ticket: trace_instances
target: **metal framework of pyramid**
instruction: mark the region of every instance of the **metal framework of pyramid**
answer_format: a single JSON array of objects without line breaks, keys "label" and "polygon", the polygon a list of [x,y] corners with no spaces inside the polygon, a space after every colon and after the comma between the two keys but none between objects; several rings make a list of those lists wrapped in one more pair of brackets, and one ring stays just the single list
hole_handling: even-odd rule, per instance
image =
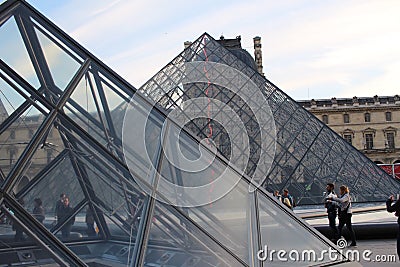
[{"label": "metal framework of pyramid", "polygon": [[[23,0],[4,2],[0,7],[0,98],[5,110],[0,125],[0,152],[1,156],[0,191],[0,266],[264,266],[299,266],[343,264],[347,259],[341,255],[332,259],[324,251],[332,250],[337,252],[326,239],[278,202],[245,173],[219,154],[212,154],[212,147],[180,128],[179,122],[168,118],[172,108],[162,101],[151,101],[157,93],[163,99],[162,83],[169,81],[168,89],[179,84],[175,67],[182,63],[201,59],[201,51],[209,50],[215,59],[247,74],[255,84],[264,88],[273,113],[282,110],[276,125],[297,125],[293,121],[309,122],[298,126],[298,131],[307,130],[313,139],[310,144],[294,134],[292,142],[300,145],[290,154],[281,152],[284,144],[278,142],[276,155],[280,158],[286,155],[296,161],[296,152],[304,158],[318,141],[326,142],[327,150],[333,153],[337,148],[349,158],[361,161],[360,173],[374,172],[377,176],[367,182],[382,188],[375,180],[383,182],[384,176],[353,150],[341,143],[339,139],[308,114],[304,113],[288,98],[205,34],[187,50],[142,87],[144,96]],[[192,186],[204,186],[203,177],[220,177],[225,183],[235,185],[215,200],[200,205],[196,196],[188,195],[183,203],[175,203]],[[302,251],[314,250],[316,258],[280,260],[268,258],[267,262],[259,261],[256,254],[266,246],[271,250]],[[184,155],[194,162],[200,157],[209,164],[196,173],[178,168],[168,161],[179,154],[169,140],[178,140]],[[61,193],[66,193],[72,204],[72,213],[58,220],[54,218],[55,207]],[[33,213],[33,203],[38,197],[42,200],[46,216],[42,223]],[[161,177],[180,186],[179,191],[166,191]],[[189,65],[183,73],[199,74],[201,65]],[[65,238],[61,234],[73,219],[71,234]],[[95,233],[88,231],[88,215],[95,223]],[[314,158],[301,162],[306,173],[308,164],[317,164]],[[197,86],[197,82],[183,82],[186,88]],[[127,132],[126,122],[134,123],[132,132]],[[136,129],[143,124],[146,131],[143,135]],[[169,95],[174,105],[178,104],[176,95]],[[314,138],[314,132],[332,139]],[[245,166],[250,175],[255,169]],[[144,147],[139,145],[139,140],[145,140]],[[282,162],[271,158],[267,163],[278,162]],[[278,137],[284,127],[278,126]],[[283,131],[290,135],[292,128]],[[289,109],[294,116],[286,116]],[[276,149],[267,147],[268,153]],[[131,116],[124,116],[128,110]]]},{"label": "metal framework of pyramid", "polygon": [[[138,90],[168,112],[179,110],[180,114],[177,120],[186,124],[186,129],[200,139],[208,138],[213,140],[219,152],[223,156],[270,192],[287,188],[299,205],[322,203],[323,195],[327,183],[343,184],[349,187],[354,202],[382,202],[387,198],[388,192],[399,192],[400,183],[393,179],[373,162],[347,142],[340,136],[302,107],[271,82],[257,72],[257,67],[243,56],[241,61],[237,56],[237,51],[227,48],[205,33]],[[210,98],[224,103],[215,110],[225,121],[209,119],[210,103],[187,108],[184,103],[197,98]],[[244,126],[238,130],[237,124],[229,125],[235,113]],[[260,116],[258,121],[257,113],[261,110],[266,114]],[[245,151],[250,151],[249,157],[244,157]],[[199,117],[192,120],[194,112]],[[233,137],[240,136],[237,140],[229,140]],[[233,133],[229,137],[226,128]],[[244,139],[249,140],[244,145]]]}]

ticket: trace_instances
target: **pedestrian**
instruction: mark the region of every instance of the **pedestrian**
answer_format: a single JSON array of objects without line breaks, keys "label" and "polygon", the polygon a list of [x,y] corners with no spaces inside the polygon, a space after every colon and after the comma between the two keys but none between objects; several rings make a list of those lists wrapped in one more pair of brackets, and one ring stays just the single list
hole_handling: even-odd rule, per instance
[{"label": "pedestrian", "polygon": [[397,236],[397,252],[399,259],[400,257],[400,201],[398,198],[396,201],[392,206],[392,202],[393,203],[395,199],[393,195],[392,194],[386,202],[386,207],[388,212],[395,212],[395,216],[399,217],[398,218],[397,221],[399,228]]},{"label": "pedestrian", "polygon": [[66,198],[66,194],[65,193],[61,193],[60,195],[60,199],[58,200],[57,201],[55,207],[55,217],[57,221],[57,223],[59,222],[60,218],[60,213],[61,209],[64,204],[64,199]]},{"label": "pedestrian", "polygon": [[[14,241],[18,242],[23,241],[25,241],[25,235],[24,237],[23,227],[18,224],[15,222],[14,221],[12,227],[15,232]],[[23,208],[25,203],[23,198],[20,198],[17,200],[19,204],[20,204]]]},{"label": "pedestrian", "polygon": [[283,192],[283,196],[282,194],[281,199],[282,203],[286,205],[289,209],[293,210],[294,204],[295,206],[293,198],[289,193],[288,189],[284,189]]},{"label": "pedestrian", "polygon": [[281,201],[281,196],[279,190],[275,190],[273,195],[274,195],[275,198],[279,201]]},{"label": "pedestrian", "polygon": [[[329,226],[330,227],[332,232],[332,236],[331,241],[335,244],[340,237],[339,235],[338,237],[338,230],[336,224],[337,211],[338,207],[336,204],[336,202],[332,201],[325,200],[325,207],[327,211],[328,216]],[[332,183],[327,183],[326,189],[327,197],[328,198],[338,197],[334,191],[334,184]]]},{"label": "pedestrian", "polygon": [[333,201],[337,202],[335,204],[339,207],[338,214],[339,219],[338,232],[338,237],[341,237],[343,227],[344,227],[345,224],[350,234],[351,240],[352,241],[350,245],[351,246],[356,247],[356,240],[355,233],[352,226],[352,220],[351,199],[350,192],[347,186],[344,185],[340,186],[340,187],[340,197],[335,197],[335,196],[327,198],[327,201]]},{"label": "pedestrian", "polygon": [[[65,197],[63,202],[63,206],[60,209],[59,218],[59,222],[64,222],[64,224],[62,228],[61,227],[62,236],[63,238],[67,238],[70,237],[71,228],[75,221],[75,216],[72,216],[74,211],[72,207],[70,206],[69,197]],[[65,222],[63,221],[68,220]]]},{"label": "pedestrian", "polygon": [[94,225],[95,221],[94,219],[94,215],[92,210],[89,206],[86,211],[85,221],[87,225],[87,232],[88,236],[96,236],[97,233],[96,232]]},{"label": "pedestrian", "polygon": [[37,219],[39,222],[43,223],[43,222],[45,218],[45,211],[42,205],[42,200],[39,198],[35,198],[34,201],[34,208],[32,213],[33,217]]}]

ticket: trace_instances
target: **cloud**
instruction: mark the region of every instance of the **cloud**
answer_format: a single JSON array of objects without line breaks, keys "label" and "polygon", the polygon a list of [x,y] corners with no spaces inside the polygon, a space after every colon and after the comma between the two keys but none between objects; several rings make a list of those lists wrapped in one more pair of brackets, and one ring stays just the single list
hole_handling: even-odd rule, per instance
[{"label": "cloud", "polygon": [[[400,1],[347,1],[343,2],[331,1],[260,1],[215,1],[207,0],[193,4],[182,1],[160,1],[136,2],[123,0],[107,1],[78,1],[74,0],[53,13],[60,17],[55,18],[81,43],[129,81],[138,87],[182,51],[184,41],[193,40],[206,31],[216,38],[223,34],[229,39],[242,34],[242,46],[252,54],[253,49],[252,38],[257,35],[262,37],[264,61],[264,71],[269,79],[291,95],[307,97],[309,92],[317,92],[319,96],[328,98],[356,90],[379,90],[368,88],[376,82],[390,89],[389,94],[395,94],[394,68],[400,60],[400,44],[398,14]],[[380,90],[373,94],[379,94],[384,91]]]}]

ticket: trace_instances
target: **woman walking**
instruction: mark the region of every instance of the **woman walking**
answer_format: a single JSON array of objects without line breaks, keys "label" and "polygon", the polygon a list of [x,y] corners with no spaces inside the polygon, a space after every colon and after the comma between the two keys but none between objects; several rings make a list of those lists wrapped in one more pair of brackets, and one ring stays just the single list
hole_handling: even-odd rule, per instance
[{"label": "woman walking", "polygon": [[351,201],[351,196],[350,196],[348,187],[344,185],[340,186],[340,197],[333,196],[329,198],[328,199],[337,203],[337,205],[339,208],[339,213],[338,215],[339,219],[338,232],[338,236],[341,237],[343,227],[346,225],[348,231],[349,231],[351,239],[352,242],[351,242],[350,246],[356,246],[356,240],[354,230],[353,230],[351,218],[352,218]]}]

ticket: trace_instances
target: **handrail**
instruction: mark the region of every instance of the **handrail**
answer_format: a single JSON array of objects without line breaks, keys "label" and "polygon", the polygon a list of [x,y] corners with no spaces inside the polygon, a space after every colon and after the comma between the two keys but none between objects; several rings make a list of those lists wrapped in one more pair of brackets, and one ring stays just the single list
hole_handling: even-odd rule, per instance
[{"label": "handrail", "polygon": [[[352,209],[352,213],[354,214],[358,214],[371,212],[386,211],[386,206],[382,205],[381,206],[373,207],[354,208]],[[322,218],[327,216],[327,213],[325,212],[317,212],[319,213],[307,214],[297,214],[300,218],[305,219],[313,219]]]}]

